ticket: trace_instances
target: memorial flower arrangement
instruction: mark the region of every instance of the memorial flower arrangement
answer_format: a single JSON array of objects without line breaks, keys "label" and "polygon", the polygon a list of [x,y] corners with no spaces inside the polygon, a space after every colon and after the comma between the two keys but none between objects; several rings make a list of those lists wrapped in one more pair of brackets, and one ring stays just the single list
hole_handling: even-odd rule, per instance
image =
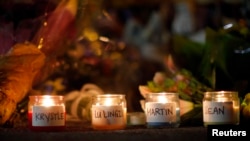
[{"label": "memorial flower arrangement", "polygon": [[[56,66],[58,57],[65,52],[69,46],[67,43],[73,42],[74,38],[73,32],[76,28],[75,22],[78,16],[78,0],[63,0],[61,1],[51,1],[47,2],[47,8],[42,12],[37,9],[39,12],[30,17],[11,17],[4,19],[1,23],[4,27],[7,26],[10,28],[5,28],[0,30],[0,35],[4,37],[10,34],[16,39],[5,37],[7,38],[0,38],[3,43],[0,52],[0,76],[1,80],[0,91],[0,126],[12,126],[16,119],[20,119],[19,116],[26,112],[27,107],[27,96],[32,93],[32,89],[43,83],[53,73]],[[21,6],[17,8],[22,8],[22,4],[29,4],[29,2],[25,1],[23,3],[13,2],[14,6],[9,9],[19,5]],[[35,7],[44,8],[35,2],[30,4],[34,6]],[[4,16],[9,16],[8,10]],[[27,24],[33,25],[29,27],[23,25]],[[12,11],[12,15],[16,11]],[[14,19],[19,18],[21,19]]]},{"label": "memorial flower arrangement", "polygon": [[[203,84],[196,79],[188,70],[183,69],[170,76],[166,75],[166,73],[162,72],[156,72],[153,79],[154,80],[148,81],[147,85],[143,85],[139,86],[139,89],[144,98],[148,93],[157,92],[176,92],[179,94],[180,102],[180,107],[181,125],[191,125],[195,126],[203,124],[202,123],[202,104],[203,94],[204,92],[213,90],[213,89]],[[144,105],[143,101],[141,105]]]},{"label": "memorial flower arrangement", "polygon": [[[248,41],[249,37],[249,33],[248,29],[245,25],[237,24],[230,24],[217,31],[209,28],[206,29],[206,40],[204,44],[197,43],[186,38],[178,35],[174,37],[174,50],[172,55],[173,61],[170,66],[166,63],[169,70],[168,72],[156,72],[153,78],[147,82],[147,84],[139,86],[139,89],[144,99],[146,94],[153,92],[178,92],[180,99],[180,109],[182,125],[203,125],[202,112],[202,101],[204,92],[218,90],[231,90],[239,92],[240,102],[242,103],[241,108],[241,119],[249,119],[249,94],[248,83],[247,86],[241,85],[242,83],[250,80],[248,71],[249,69],[246,65],[249,61],[250,54],[248,50],[250,45]],[[178,69],[173,70],[173,65]],[[143,106],[143,99],[142,104]]]}]

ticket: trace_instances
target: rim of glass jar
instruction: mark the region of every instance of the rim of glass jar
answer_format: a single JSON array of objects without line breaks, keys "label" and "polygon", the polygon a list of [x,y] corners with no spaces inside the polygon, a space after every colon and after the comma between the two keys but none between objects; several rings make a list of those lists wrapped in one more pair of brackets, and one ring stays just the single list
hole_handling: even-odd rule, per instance
[{"label": "rim of glass jar", "polygon": [[214,95],[219,96],[224,96],[222,95],[229,96],[238,96],[238,92],[236,91],[225,91],[221,90],[223,91],[208,91],[204,93],[205,95],[216,96]]},{"label": "rim of glass jar", "polygon": [[121,97],[125,97],[125,94],[97,94],[99,95],[95,95],[92,97],[103,98],[112,98]]},{"label": "rim of glass jar", "polygon": [[153,95],[157,96],[168,95],[180,95],[176,92],[155,92],[151,93],[148,93],[148,96]]},{"label": "rim of glass jar", "polygon": [[55,99],[56,98],[60,100],[63,100],[64,96],[60,95],[33,95],[28,97],[30,98],[28,99],[33,99],[46,98],[50,98]]}]

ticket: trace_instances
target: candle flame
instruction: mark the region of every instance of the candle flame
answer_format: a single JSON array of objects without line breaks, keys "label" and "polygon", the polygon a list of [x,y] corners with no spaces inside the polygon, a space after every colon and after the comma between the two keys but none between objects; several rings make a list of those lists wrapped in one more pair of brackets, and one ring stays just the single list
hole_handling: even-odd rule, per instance
[{"label": "candle flame", "polygon": [[104,104],[105,106],[109,106],[114,105],[112,103],[112,99],[108,98],[106,100],[105,98]]},{"label": "candle flame", "polygon": [[168,98],[167,100],[166,96],[158,96],[157,99],[158,102],[163,103],[167,103],[168,102]]},{"label": "candle flame", "polygon": [[43,98],[45,99],[42,100],[42,105],[46,106],[47,107],[55,105],[54,101],[52,101],[54,100],[50,98],[52,97],[47,96]]}]

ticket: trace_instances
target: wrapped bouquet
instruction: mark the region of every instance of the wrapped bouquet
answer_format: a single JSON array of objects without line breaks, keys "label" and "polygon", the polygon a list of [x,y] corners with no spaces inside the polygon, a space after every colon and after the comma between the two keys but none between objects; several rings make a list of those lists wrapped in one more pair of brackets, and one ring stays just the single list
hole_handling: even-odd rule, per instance
[{"label": "wrapped bouquet", "polygon": [[[211,91],[213,89],[200,82],[194,77],[192,75],[188,70],[183,69],[179,71],[178,71],[172,76],[167,76],[167,74],[163,72],[156,72],[153,79],[154,80],[148,81],[147,85],[141,85],[140,84],[139,89],[141,93],[144,98],[148,93],[157,92],[176,92],[179,94],[180,102],[180,108],[181,124],[184,126],[190,125],[195,126],[204,124],[203,123],[202,115],[203,115],[202,111],[202,107],[203,93],[207,91]],[[143,107],[144,100],[141,101]]]},{"label": "wrapped bouquet", "polygon": [[[42,83],[53,71],[56,65],[56,58],[67,48],[63,44],[66,38],[68,39],[69,34],[75,26],[72,25],[76,19],[77,8],[78,4],[77,5],[78,0],[62,0],[55,3],[54,8],[55,9],[46,11],[44,16],[33,14],[38,17],[24,17],[18,21],[14,18],[9,21],[5,21],[9,19],[0,20],[2,25],[9,23],[15,25],[3,30],[0,27],[0,37],[4,36],[5,38],[0,38],[3,43],[0,50],[0,77],[1,81],[0,86],[0,126],[15,122],[11,119],[14,114],[19,112],[18,110],[19,104],[23,99],[27,97],[30,91],[37,85]],[[30,28],[27,24],[25,28],[21,26],[24,21],[30,21]],[[13,41],[13,39],[4,35],[10,35],[18,40]],[[14,5],[13,8],[19,4],[20,5],[25,3],[16,3],[12,1]],[[33,25],[38,28],[35,30],[33,29]],[[1,5],[6,3],[0,2]],[[48,2],[48,6],[52,4]],[[35,1],[33,6],[36,6]],[[24,1],[28,4],[30,2]],[[7,12],[4,16],[8,15]],[[24,105],[28,103],[25,102]]]}]

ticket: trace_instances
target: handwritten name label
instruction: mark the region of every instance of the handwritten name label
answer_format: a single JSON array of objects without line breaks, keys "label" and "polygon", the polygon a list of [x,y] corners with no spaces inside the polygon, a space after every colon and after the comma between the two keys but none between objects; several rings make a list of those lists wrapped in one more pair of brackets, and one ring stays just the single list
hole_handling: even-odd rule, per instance
[{"label": "handwritten name label", "polygon": [[209,114],[214,115],[212,114],[221,115],[219,114],[224,115],[225,113],[225,106],[221,106],[223,107],[209,107],[205,108],[205,112],[204,110],[205,114]]},{"label": "handwritten name label", "polygon": [[64,126],[65,124],[65,107],[63,106],[52,106],[48,107],[44,106],[33,106],[32,115],[32,125],[35,126]]},{"label": "handwritten name label", "polygon": [[235,109],[233,107],[233,102],[218,102],[204,101],[203,104],[203,118],[204,122],[232,122],[234,119]]},{"label": "handwritten name label", "polygon": [[147,102],[145,106],[145,110],[146,114],[147,122],[176,122],[177,118],[176,111],[176,104],[174,103],[163,103],[151,102]]},{"label": "handwritten name label", "polygon": [[92,109],[92,124],[99,125],[124,125],[126,120],[125,116],[126,109],[125,109],[121,106],[99,106],[93,105],[91,111]]},{"label": "handwritten name label", "polygon": [[94,113],[94,118],[122,118],[123,116],[123,111],[119,110],[113,110],[109,111],[101,110],[95,110]]}]

